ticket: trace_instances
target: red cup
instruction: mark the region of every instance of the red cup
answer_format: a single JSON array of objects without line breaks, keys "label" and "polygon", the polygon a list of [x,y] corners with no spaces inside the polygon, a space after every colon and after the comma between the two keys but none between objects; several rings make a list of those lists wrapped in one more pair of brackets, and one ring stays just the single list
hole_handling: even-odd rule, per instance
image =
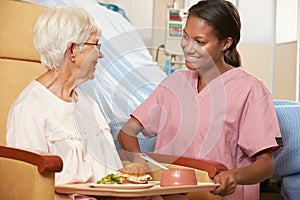
[{"label": "red cup", "polygon": [[163,170],[160,185],[161,187],[174,186],[193,185],[197,185],[197,181],[195,171],[192,169],[171,168],[168,170]]}]

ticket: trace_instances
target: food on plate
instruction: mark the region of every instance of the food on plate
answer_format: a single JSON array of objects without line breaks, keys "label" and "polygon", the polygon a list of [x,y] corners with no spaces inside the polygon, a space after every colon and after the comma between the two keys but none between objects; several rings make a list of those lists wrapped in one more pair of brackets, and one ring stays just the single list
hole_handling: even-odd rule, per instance
[{"label": "food on plate", "polygon": [[153,179],[152,178],[148,170],[144,165],[137,163],[130,163],[132,164],[128,164],[125,168],[117,170],[120,174],[119,173],[119,177],[121,177],[122,183],[126,183],[141,184],[147,184],[149,180]]},{"label": "food on plate", "polygon": [[97,184],[147,184],[149,180],[153,179],[152,178],[147,168],[141,164],[137,163],[132,163],[123,168],[118,170],[116,174],[110,174],[97,181]]},{"label": "food on plate", "polygon": [[122,182],[119,176],[117,175],[119,174],[109,174],[96,182],[98,183],[96,184],[122,184]]}]

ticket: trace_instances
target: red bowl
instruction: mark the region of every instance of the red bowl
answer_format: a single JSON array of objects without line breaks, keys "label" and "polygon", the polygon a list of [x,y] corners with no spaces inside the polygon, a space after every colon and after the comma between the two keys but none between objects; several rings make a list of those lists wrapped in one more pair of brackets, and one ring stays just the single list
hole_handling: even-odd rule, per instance
[{"label": "red bowl", "polygon": [[172,186],[195,185],[197,185],[197,181],[195,171],[192,169],[185,169],[171,168],[168,170],[163,170],[160,185],[161,187]]}]

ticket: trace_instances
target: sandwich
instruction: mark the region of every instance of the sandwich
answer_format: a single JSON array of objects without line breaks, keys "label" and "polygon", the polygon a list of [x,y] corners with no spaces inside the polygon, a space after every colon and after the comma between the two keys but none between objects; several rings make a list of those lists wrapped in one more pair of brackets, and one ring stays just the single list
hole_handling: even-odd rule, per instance
[{"label": "sandwich", "polygon": [[153,179],[152,178],[148,170],[144,165],[137,163],[133,163],[129,164],[124,168],[118,170],[119,174],[118,175],[122,181],[122,183],[141,184],[147,184],[149,180]]},{"label": "sandwich", "polygon": [[149,180],[153,179],[152,178],[148,170],[144,165],[137,163],[133,163],[129,164],[124,168],[118,170],[116,174],[109,174],[101,179],[97,181],[97,184],[147,184]]}]

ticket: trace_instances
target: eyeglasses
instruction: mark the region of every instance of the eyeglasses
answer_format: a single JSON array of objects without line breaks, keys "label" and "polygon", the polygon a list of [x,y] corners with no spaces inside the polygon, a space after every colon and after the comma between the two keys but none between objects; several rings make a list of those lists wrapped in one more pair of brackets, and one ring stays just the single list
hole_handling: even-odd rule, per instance
[{"label": "eyeglasses", "polygon": [[89,43],[87,42],[82,44],[89,45],[95,45],[99,52],[100,52],[101,48],[101,44],[97,43]]}]

